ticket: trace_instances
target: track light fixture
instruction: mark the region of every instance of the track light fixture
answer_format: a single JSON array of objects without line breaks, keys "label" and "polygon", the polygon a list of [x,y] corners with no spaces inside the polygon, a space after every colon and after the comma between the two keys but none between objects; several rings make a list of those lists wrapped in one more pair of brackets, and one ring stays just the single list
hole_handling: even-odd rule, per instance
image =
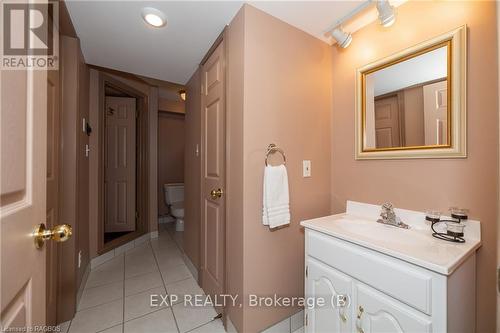
[{"label": "track light fixture", "polygon": [[378,0],[376,4],[377,10],[379,14],[379,20],[381,25],[385,27],[388,27],[392,25],[396,21],[396,17],[395,8],[390,4],[388,0]]},{"label": "track light fixture", "polygon": [[339,26],[331,31],[331,34],[333,38],[337,41],[338,45],[342,48],[346,48],[351,44],[352,40],[352,36],[351,34],[344,31],[343,30],[341,26]]}]

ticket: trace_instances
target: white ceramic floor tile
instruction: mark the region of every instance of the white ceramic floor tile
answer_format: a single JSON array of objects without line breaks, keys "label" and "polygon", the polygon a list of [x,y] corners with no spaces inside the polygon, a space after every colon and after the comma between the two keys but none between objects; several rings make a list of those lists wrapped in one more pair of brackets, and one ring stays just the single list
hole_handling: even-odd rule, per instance
[{"label": "white ceramic floor tile", "polygon": [[158,267],[156,262],[153,256],[146,256],[138,258],[134,256],[134,259],[128,259],[126,256],[125,269],[125,279],[127,279],[148,273],[154,272],[158,272]]},{"label": "white ceramic floor tile", "polygon": [[125,280],[125,295],[127,296],[145,291],[152,288],[158,287],[163,285],[163,281],[159,272],[152,272],[145,274],[141,275]]},{"label": "white ceramic floor tile", "polygon": [[293,333],[304,333],[304,327],[302,327],[292,332]]},{"label": "white ceramic floor tile", "polygon": [[68,321],[64,322],[58,325],[59,327],[59,331],[57,332],[62,333],[67,333],[70,325],[71,321]]},{"label": "white ceramic floor tile", "polygon": [[107,252],[92,259],[91,260],[91,269],[93,269],[106,262],[113,259],[115,257],[115,253],[114,250],[112,250]]},{"label": "white ceramic floor tile", "polygon": [[183,301],[184,295],[204,295],[203,291],[198,285],[196,281],[192,277],[184,280],[173,283],[166,286],[168,294],[178,296],[179,302]]},{"label": "white ceramic floor tile", "polygon": [[123,299],[101,305],[77,312],[71,323],[69,333],[84,333],[97,332],[118,325],[123,322]]},{"label": "white ceramic floor tile", "polygon": [[177,328],[171,309],[163,309],[144,316],[124,323],[124,332],[127,333],[153,333],[151,332],[160,333],[176,333],[178,332]]},{"label": "white ceramic floor tile", "polygon": [[129,242],[116,248],[115,249],[115,255],[118,255],[130,250],[134,248],[134,242],[132,241]]},{"label": "white ceramic floor tile", "polygon": [[208,323],[189,332],[190,333],[226,333],[225,329],[224,329],[222,321],[219,318]]},{"label": "white ceramic floor tile", "polygon": [[[151,295],[161,295],[165,297],[166,293],[164,287],[157,287],[140,293],[129,296],[125,298],[125,308],[124,313],[125,317],[125,321],[127,321],[144,315],[160,309],[166,307],[165,305],[160,306],[151,306]],[[156,297],[159,304],[162,299],[158,296]]]},{"label": "white ceramic floor tile", "polygon": [[261,333],[281,333],[290,332],[290,318],[286,318],[286,319],[268,328]]},{"label": "white ceramic floor tile", "polygon": [[302,310],[298,312],[290,317],[291,327],[291,331],[293,332],[299,329],[304,326],[304,310]]},{"label": "white ceramic floor tile", "polygon": [[82,294],[80,302],[78,306],[78,311],[80,311],[87,308],[106,303],[122,298],[123,298],[123,280],[118,282],[112,283],[96,287],[90,288],[85,288]]},{"label": "white ceramic floor tile", "polygon": [[167,256],[163,256],[161,255],[157,256],[158,264],[161,269],[170,267],[177,266],[184,264],[184,260],[182,258],[181,254],[176,254],[178,255]]},{"label": "white ceramic floor tile", "polygon": [[161,268],[160,269],[165,284],[169,284],[186,279],[190,277],[192,277],[191,273],[188,268],[185,264],[180,264],[182,265],[172,266],[165,266]]},{"label": "white ceramic floor tile", "polygon": [[217,314],[213,307],[200,307],[184,306],[181,302],[172,307],[179,329],[181,333],[186,332],[198,327],[211,321]]},{"label": "white ceramic floor tile", "polygon": [[123,329],[123,324],[122,324],[115,326],[104,330],[99,332],[100,333],[122,333]]},{"label": "white ceramic floor tile", "polygon": [[124,262],[123,255],[121,255],[97,267],[90,272],[85,288],[95,287],[123,280],[124,278]]}]

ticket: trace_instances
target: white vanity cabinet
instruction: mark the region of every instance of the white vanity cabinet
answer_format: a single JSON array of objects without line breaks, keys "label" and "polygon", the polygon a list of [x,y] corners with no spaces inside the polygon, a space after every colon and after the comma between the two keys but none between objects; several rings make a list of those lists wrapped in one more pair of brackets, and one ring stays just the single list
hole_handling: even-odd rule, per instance
[{"label": "white vanity cabinet", "polygon": [[[311,333],[354,332],[358,333],[423,332],[475,332],[475,287],[475,255],[480,243],[479,223],[470,225],[471,234],[477,226],[477,238],[468,239],[465,244],[452,244],[435,239],[424,229],[399,230],[367,220],[361,221],[357,213],[356,217],[345,214],[300,222],[305,228],[305,295],[307,299],[325,299],[328,303],[323,306],[306,307],[305,331]],[[334,301],[336,295],[348,295],[349,305],[339,308]],[[405,219],[412,221],[410,214]]]}]

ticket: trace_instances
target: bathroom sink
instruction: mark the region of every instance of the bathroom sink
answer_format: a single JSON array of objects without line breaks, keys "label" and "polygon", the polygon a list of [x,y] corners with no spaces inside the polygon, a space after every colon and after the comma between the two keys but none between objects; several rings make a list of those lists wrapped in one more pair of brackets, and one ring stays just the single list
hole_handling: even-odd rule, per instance
[{"label": "bathroom sink", "polygon": [[328,216],[300,222],[305,228],[321,232],[409,262],[435,271],[442,274],[450,274],[466,257],[480,246],[480,229],[479,222],[468,220],[466,228],[465,243],[461,244],[448,242],[434,238],[429,225],[423,213],[404,210],[397,210],[398,215],[406,223],[410,225],[409,230],[377,222],[381,207],[373,205],[349,202],[346,213]]}]

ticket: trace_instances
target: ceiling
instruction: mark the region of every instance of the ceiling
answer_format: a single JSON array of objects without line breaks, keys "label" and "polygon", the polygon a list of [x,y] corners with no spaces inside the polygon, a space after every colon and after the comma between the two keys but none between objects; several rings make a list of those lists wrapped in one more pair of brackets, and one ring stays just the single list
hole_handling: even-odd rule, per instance
[{"label": "ceiling", "polygon": [[[81,40],[82,50],[86,60],[90,64],[181,84],[185,84],[196,69],[205,54],[223,29],[232,19],[244,2],[240,1],[87,1],[66,0],[67,7],[77,34]],[[331,42],[324,34],[332,24],[360,5],[362,1],[252,1],[250,4],[326,42]],[[149,6],[160,10],[167,16],[167,26],[159,29],[150,27],[141,18],[141,8]]]}]

